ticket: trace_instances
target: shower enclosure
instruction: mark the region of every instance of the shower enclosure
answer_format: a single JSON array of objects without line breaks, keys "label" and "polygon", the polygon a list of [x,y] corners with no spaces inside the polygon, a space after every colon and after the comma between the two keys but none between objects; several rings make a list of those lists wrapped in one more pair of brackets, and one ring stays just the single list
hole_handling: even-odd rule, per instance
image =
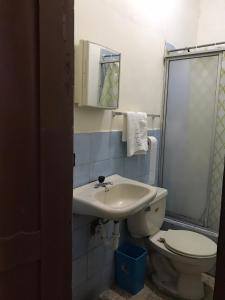
[{"label": "shower enclosure", "polygon": [[218,233],[222,190],[222,183],[225,148],[225,53],[221,50],[210,50],[190,53],[184,52],[177,54],[170,54],[165,59],[166,72],[164,106],[164,113],[162,138],[160,185],[168,189],[167,216],[174,219],[191,224],[201,226]]}]

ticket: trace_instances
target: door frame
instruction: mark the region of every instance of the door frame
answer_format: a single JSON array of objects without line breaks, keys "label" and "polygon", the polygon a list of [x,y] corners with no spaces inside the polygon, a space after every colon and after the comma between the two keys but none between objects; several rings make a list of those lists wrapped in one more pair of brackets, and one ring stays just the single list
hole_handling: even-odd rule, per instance
[{"label": "door frame", "polygon": [[74,43],[73,0],[23,0],[19,1],[1,1],[0,33],[2,40],[2,44],[0,48],[0,70],[1,74],[0,87],[1,92],[0,109],[0,194],[0,298],[6,300],[71,300],[72,262],[72,199],[73,177],[73,80],[74,58]]},{"label": "door frame", "polygon": [[73,102],[74,46],[74,0],[39,0],[39,52],[40,74],[40,190],[41,214],[41,300],[57,299],[62,300],[71,300],[72,296],[71,286],[72,276],[72,198],[73,176]]},{"label": "door frame", "polygon": [[[222,198],[221,209],[220,222],[219,235],[218,242],[217,257],[216,272],[215,283],[214,300],[220,300],[224,298],[225,292],[225,233],[225,183],[225,174],[223,177],[223,185]],[[225,171],[225,166],[224,168],[224,173]]]}]

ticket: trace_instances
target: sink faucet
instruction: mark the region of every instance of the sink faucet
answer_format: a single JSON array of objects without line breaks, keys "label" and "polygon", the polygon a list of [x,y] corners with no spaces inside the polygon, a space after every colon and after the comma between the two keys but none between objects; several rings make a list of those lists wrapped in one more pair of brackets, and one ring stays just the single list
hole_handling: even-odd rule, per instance
[{"label": "sink faucet", "polygon": [[109,182],[105,182],[105,176],[99,176],[98,179],[98,183],[96,183],[95,188],[104,187],[105,187],[105,191],[109,191],[109,188],[106,186],[111,185],[112,185],[112,182],[108,181]]}]

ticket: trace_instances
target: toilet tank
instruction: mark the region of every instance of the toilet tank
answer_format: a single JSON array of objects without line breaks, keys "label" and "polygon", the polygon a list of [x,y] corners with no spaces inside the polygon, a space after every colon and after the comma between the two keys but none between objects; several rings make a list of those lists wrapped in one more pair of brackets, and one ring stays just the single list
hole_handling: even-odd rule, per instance
[{"label": "toilet tank", "polygon": [[161,188],[157,187],[157,193],[155,199],[150,203],[148,207],[134,215],[129,217],[127,221],[128,227],[128,229],[131,235],[132,236],[136,238],[151,236],[158,232],[160,229],[163,223],[165,215],[166,205],[166,198],[168,193],[166,189]]}]

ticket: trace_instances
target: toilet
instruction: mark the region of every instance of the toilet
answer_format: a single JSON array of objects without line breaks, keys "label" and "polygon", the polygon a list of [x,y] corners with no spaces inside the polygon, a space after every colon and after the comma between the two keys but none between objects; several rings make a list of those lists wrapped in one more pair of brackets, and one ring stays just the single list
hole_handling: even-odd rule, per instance
[{"label": "toilet", "polygon": [[185,299],[198,300],[204,298],[204,286],[201,278],[203,273],[209,271],[214,265],[216,261],[217,245],[213,241],[201,234],[186,230],[170,230],[166,231],[160,230],[164,220],[166,207],[167,189],[157,188],[157,194],[155,198],[148,207],[127,219],[128,229],[131,235],[135,238],[145,238],[146,244],[149,249],[150,257],[150,265],[153,269],[152,278],[154,283],[161,289],[177,297]]}]

